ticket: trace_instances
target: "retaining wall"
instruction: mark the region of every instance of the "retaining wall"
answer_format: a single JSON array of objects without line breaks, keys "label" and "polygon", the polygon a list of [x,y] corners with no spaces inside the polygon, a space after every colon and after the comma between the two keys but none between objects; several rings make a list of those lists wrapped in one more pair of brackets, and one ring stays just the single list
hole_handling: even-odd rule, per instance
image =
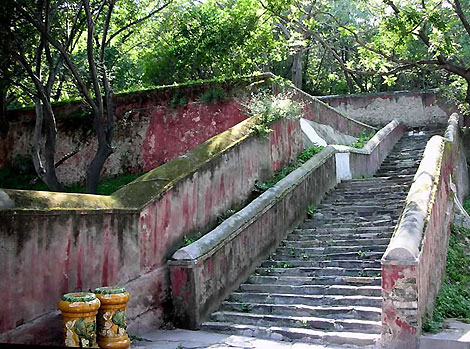
[{"label": "retaining wall", "polygon": [[438,93],[433,91],[417,92],[400,91],[398,92],[388,92],[373,94],[341,95],[325,96],[317,98],[349,117],[361,122],[376,126],[384,125],[394,119],[402,123],[408,127],[416,127],[420,128],[432,125],[446,125],[448,118],[451,113],[455,111],[455,106],[451,105],[441,98]]},{"label": "retaining wall", "polygon": [[[111,176],[123,173],[136,173],[148,171],[194,148],[214,136],[226,130],[248,117],[235,95],[242,97],[250,89],[243,89],[249,84],[258,81],[262,82],[267,79],[261,75],[240,80],[228,80],[224,82],[211,82],[179,86],[171,86],[150,90],[116,95],[114,99],[116,123],[115,134],[113,141],[114,151],[107,160],[102,171],[102,176]],[[92,129],[93,120],[89,111],[78,101],[53,106],[57,121],[57,129],[56,162],[79,145],[79,151],[57,168],[58,179],[67,184],[84,180],[87,167],[96,152],[97,142]],[[7,113],[7,128],[0,138],[0,168],[7,166],[24,166],[31,153],[31,141],[33,137],[35,114],[33,109],[14,110]],[[197,101],[205,92],[214,88],[224,89],[228,99],[217,103],[204,103]]]},{"label": "retaining wall", "polygon": [[172,296],[178,325],[187,328],[197,328],[220,304],[254,269],[304,218],[308,205],[319,203],[326,192],[342,180],[365,175],[372,175],[403,133],[404,127],[394,120],[373,137],[364,149],[329,146],[256,199],[246,207],[226,220],[222,224],[199,240],[177,251],[169,262],[172,288]]},{"label": "retaining wall", "polygon": [[[114,99],[116,122],[115,135],[113,140],[114,150],[103,167],[102,177],[112,176],[124,173],[136,173],[148,171],[183,154],[247,118],[244,104],[249,93],[263,87],[279,92],[276,75],[268,73],[237,79],[229,79],[225,81],[210,81],[179,86],[165,86],[160,88],[116,95]],[[79,151],[56,169],[59,180],[66,184],[83,181],[87,167],[94,155],[98,144],[92,132],[92,119],[90,113],[80,101],[58,104],[53,106],[57,121],[58,132],[56,150],[56,161],[79,147]],[[6,129],[0,131],[0,168],[7,166],[31,166],[30,155],[33,136],[35,115],[32,108],[8,111]],[[375,130],[369,126],[356,121],[343,115],[319,100],[293,87],[286,86],[285,90],[293,92],[294,98],[305,103],[305,117],[316,122],[332,126],[341,133],[356,136],[363,130]],[[203,103],[198,101],[204,93],[216,87],[225,91],[226,100],[215,103]]]},{"label": "retaining wall", "polygon": [[[423,317],[431,314],[434,302],[440,287],[446,264],[447,249],[450,230],[449,228],[453,213],[453,195],[463,198],[464,194],[468,192],[468,175],[465,159],[461,154],[459,123],[463,120],[456,114],[452,114],[444,138],[439,136],[432,137],[425,149],[424,155],[406,200],[406,204],[389,245],[382,260],[382,345],[387,348],[417,348]],[[451,191],[454,185],[458,188],[456,192]]]},{"label": "retaining wall", "polygon": [[172,310],[169,301],[169,277],[166,260],[180,245],[184,236],[213,227],[218,216],[235,205],[241,205],[247,198],[257,178],[262,180],[297,157],[302,143],[299,120],[280,120],[271,126],[273,130],[266,139],[255,136],[250,129],[252,121],[246,120],[206,142],[192,151],[151,171],[110,196],[10,190],[4,191],[14,206],[0,211],[0,268],[2,275],[0,282],[0,297],[2,301],[0,316],[0,342],[47,344],[58,344],[61,337],[59,316],[55,309],[62,293],[92,289],[99,286],[118,284],[127,287],[131,294],[128,310],[130,333],[142,330],[141,325],[157,326],[170,319]]}]

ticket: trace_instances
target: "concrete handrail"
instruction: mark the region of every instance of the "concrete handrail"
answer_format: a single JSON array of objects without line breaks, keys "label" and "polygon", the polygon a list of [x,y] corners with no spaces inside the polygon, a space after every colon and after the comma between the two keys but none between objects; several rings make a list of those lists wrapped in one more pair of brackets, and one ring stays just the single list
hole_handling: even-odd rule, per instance
[{"label": "concrete handrail", "polygon": [[307,175],[313,170],[321,166],[328,159],[334,155],[336,151],[333,146],[328,146],[313,157],[303,165],[281,180],[273,187],[269,189],[244,208],[224,221],[212,231],[191,244],[178,250],[173,254],[172,259],[180,261],[185,260],[196,263],[202,259],[207,258],[218,248],[236,235],[236,233],[252,222],[258,216],[275,204],[279,199],[287,194],[291,189],[299,184],[303,179]]},{"label": "concrete handrail", "polygon": [[388,247],[382,259],[382,325],[381,346],[396,349],[408,348],[413,349],[418,348],[418,336],[420,335],[423,317],[432,313],[434,303],[445,272],[447,251],[454,206],[455,189],[467,192],[468,176],[465,158],[459,151],[461,147],[458,126],[461,116],[453,113],[449,118],[445,137],[437,136],[432,137],[426,146],[423,158],[415,176],[406,200],[405,206]]},{"label": "concrete handrail", "polygon": [[300,89],[292,85],[292,86],[287,87],[290,89],[294,91],[301,96],[317,103],[326,109],[330,110],[335,113],[346,119],[350,122],[356,124],[364,129],[371,131],[375,131],[378,129],[377,128],[359,121],[350,117],[344,113],[341,112],[332,107],[319,98],[311,95]]},{"label": "concrete handrail", "polygon": [[439,136],[435,136],[430,139],[427,145],[420,165],[414,177],[413,183],[406,199],[406,205],[403,211],[402,215],[392,239],[383,257],[383,262],[396,260],[405,261],[417,261],[419,253],[419,248],[424,229],[426,218],[429,212],[432,202],[431,198],[436,188],[434,184],[435,178],[439,175],[440,165],[442,158],[442,149],[444,146],[444,139]]},{"label": "concrete handrail", "polygon": [[433,202],[432,198],[435,194],[437,187],[436,179],[440,174],[440,169],[442,161],[443,151],[446,141],[453,142],[457,139],[458,125],[461,117],[455,113],[450,116],[448,126],[445,133],[445,138],[438,136],[433,136],[426,146],[422,160],[414,177],[412,185],[406,199],[406,205],[403,212],[392,239],[383,257],[383,263],[394,261],[417,261],[423,233],[425,228],[425,224],[431,209]]},{"label": "concrete handrail", "polygon": [[222,242],[231,237],[234,233],[250,223],[259,213],[263,212],[274,204],[281,197],[285,196],[287,192],[301,182],[306,175],[316,168],[320,167],[329,157],[334,156],[335,153],[348,151],[366,155],[370,155],[381,142],[394,130],[399,126],[399,121],[393,120],[374,135],[362,149],[345,146],[328,146],[318,154],[314,156],[302,166],[297,169],[277,183],[274,187],[270,188],[251,203],[244,208],[227,219],[212,231],[191,244],[178,250],[173,254],[172,259],[177,260],[190,260],[195,263],[202,258],[208,255],[220,246]]}]

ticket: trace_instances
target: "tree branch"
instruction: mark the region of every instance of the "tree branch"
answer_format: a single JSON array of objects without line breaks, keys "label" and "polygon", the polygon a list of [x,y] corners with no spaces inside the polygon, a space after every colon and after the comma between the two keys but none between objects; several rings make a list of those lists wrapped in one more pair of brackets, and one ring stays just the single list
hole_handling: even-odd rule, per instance
[{"label": "tree branch", "polygon": [[131,22],[119,29],[117,31],[110,35],[110,36],[106,43],[107,47],[113,39],[118,35],[124,31],[135,25],[140,23],[150,18],[156,14],[157,13],[161,11],[169,5],[172,1],[173,0],[169,0],[160,7],[151,12],[145,16]]},{"label": "tree branch", "polygon": [[459,18],[463,25],[468,35],[470,35],[470,25],[463,11],[459,0],[454,0],[454,2],[450,4],[452,4],[455,11],[455,12]]}]

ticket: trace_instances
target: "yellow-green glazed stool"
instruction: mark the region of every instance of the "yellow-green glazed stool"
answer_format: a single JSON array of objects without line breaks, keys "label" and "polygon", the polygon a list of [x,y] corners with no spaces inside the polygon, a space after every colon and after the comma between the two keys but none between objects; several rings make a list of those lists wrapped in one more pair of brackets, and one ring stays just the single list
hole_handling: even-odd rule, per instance
[{"label": "yellow-green glazed stool", "polygon": [[62,311],[62,318],[64,341],[65,346],[70,347],[99,348],[96,341],[96,316],[100,306],[100,302],[93,293],[81,292],[71,293],[63,295],[57,307]]},{"label": "yellow-green glazed stool", "polygon": [[96,297],[101,301],[101,306],[98,313],[97,322],[98,329],[97,332],[97,340],[100,348],[124,349],[130,347],[130,340],[126,331],[127,326],[126,323],[125,311],[127,303],[129,299],[129,294],[124,288],[113,286],[111,287],[103,287],[95,289]]}]

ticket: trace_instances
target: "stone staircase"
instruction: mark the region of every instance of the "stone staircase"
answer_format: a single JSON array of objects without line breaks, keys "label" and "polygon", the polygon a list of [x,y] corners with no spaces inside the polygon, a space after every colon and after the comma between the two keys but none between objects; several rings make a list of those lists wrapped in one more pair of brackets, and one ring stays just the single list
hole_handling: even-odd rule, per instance
[{"label": "stone staircase", "polygon": [[236,291],[232,293],[202,326],[203,330],[280,340],[363,345],[373,345],[381,333],[381,258],[386,249],[401,211],[412,180],[430,135],[407,135],[403,136],[373,178],[347,180],[341,183],[327,195],[311,219],[307,219],[284,240],[279,246]]}]

